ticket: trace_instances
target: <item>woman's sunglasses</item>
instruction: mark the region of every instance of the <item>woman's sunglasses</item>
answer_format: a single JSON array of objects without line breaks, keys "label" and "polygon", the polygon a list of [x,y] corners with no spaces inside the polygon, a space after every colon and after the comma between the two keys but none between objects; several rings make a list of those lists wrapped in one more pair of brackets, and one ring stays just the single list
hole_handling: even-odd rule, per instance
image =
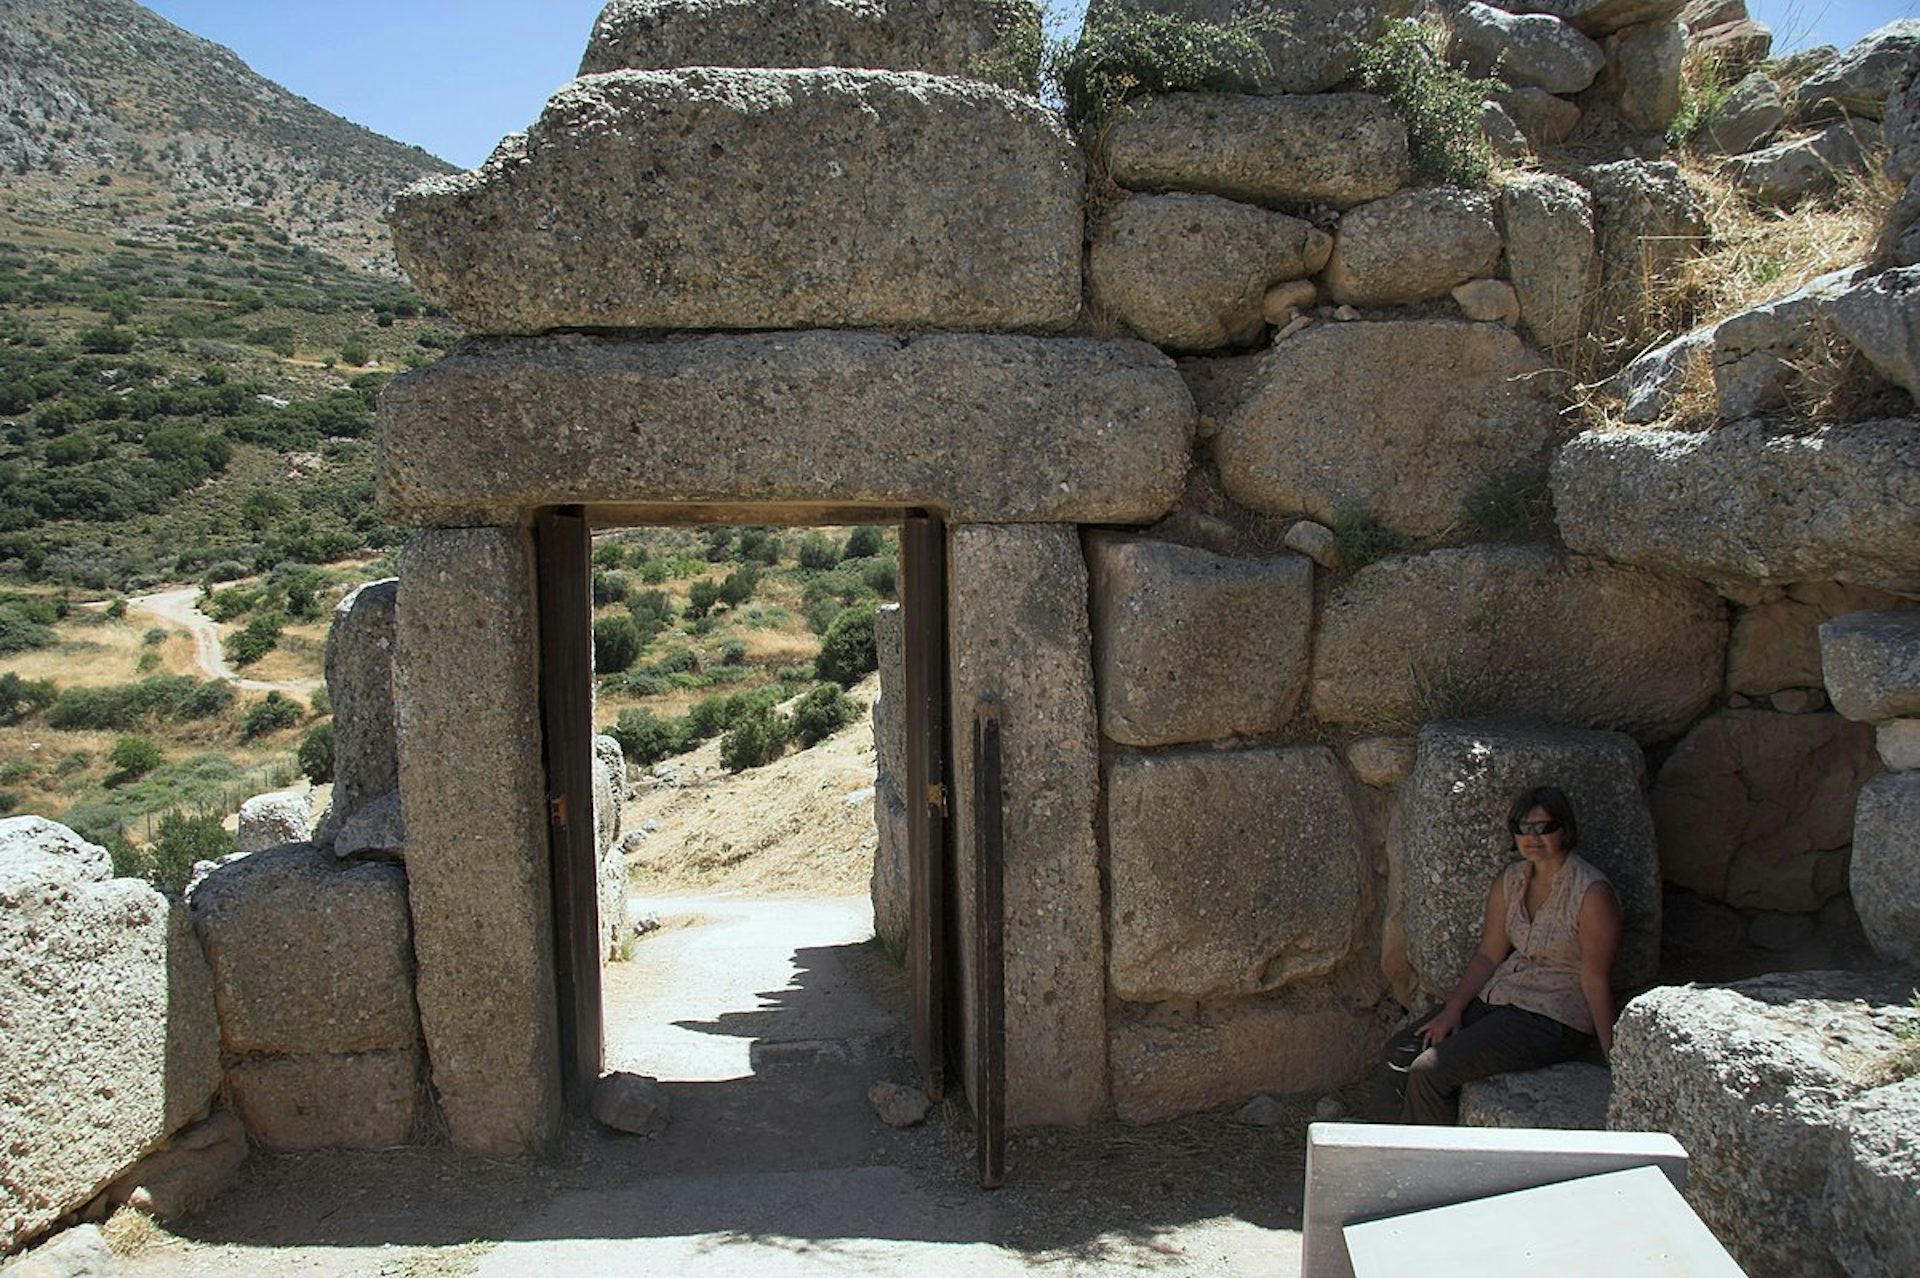
[{"label": "woman's sunglasses", "polygon": [[1557,820],[1550,819],[1541,821],[1523,821],[1516,823],[1513,827],[1513,833],[1518,834],[1536,836],[1552,834],[1560,831],[1563,825]]}]

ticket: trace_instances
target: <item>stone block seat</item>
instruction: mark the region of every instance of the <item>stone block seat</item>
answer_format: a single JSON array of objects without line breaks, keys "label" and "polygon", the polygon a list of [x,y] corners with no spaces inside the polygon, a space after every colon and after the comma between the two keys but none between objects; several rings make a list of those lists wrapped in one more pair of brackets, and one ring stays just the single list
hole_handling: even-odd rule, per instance
[{"label": "stone block seat", "polygon": [[1460,1124],[1469,1127],[1580,1130],[1605,1130],[1613,1076],[1604,1066],[1586,1061],[1570,1061],[1540,1069],[1499,1075],[1467,1084],[1461,1091]]}]

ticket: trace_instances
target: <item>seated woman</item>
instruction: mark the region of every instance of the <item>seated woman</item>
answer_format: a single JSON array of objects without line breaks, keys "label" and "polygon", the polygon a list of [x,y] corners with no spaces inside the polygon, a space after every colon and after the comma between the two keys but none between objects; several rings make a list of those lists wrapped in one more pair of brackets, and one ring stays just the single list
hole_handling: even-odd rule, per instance
[{"label": "seated woman", "polygon": [[1508,827],[1520,858],[1496,877],[1487,899],[1480,944],[1448,1002],[1389,1043],[1388,1064],[1403,1092],[1402,1123],[1451,1124],[1457,1121],[1459,1091],[1463,1083],[1501,1073],[1534,1069],[1583,1056],[1597,1036],[1602,1052],[1611,1052],[1614,1015],[1609,973],[1621,940],[1621,913],[1611,885],[1599,870],[1573,853],[1578,831],[1570,801],[1558,787],[1538,787],[1520,794],[1509,810]]}]

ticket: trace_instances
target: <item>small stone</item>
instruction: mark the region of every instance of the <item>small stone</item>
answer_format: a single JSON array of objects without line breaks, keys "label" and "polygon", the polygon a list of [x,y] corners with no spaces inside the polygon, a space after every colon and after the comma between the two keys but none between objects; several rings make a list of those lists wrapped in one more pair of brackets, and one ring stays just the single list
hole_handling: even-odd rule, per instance
[{"label": "small stone", "polygon": [[1285,1115],[1284,1108],[1278,1100],[1270,1095],[1262,1094],[1251,1099],[1234,1114],[1233,1122],[1245,1126],[1268,1128],[1275,1127],[1283,1122]]},{"label": "small stone", "polygon": [[[1274,341],[1279,342],[1294,336],[1311,326],[1313,321],[1306,315],[1297,314],[1275,333]],[[1212,428],[1204,433],[1201,438],[1210,438],[1218,433],[1218,422],[1211,418],[1203,418]]]},{"label": "small stone", "polygon": [[1352,306],[1342,304],[1333,311],[1333,319],[1342,322],[1350,322],[1359,320],[1361,316],[1360,312]]},{"label": "small stone", "polygon": [[1301,279],[1277,283],[1268,289],[1263,300],[1263,312],[1268,323],[1282,325],[1290,323],[1301,312],[1315,305],[1318,299],[1318,288],[1311,280]]},{"label": "small stone", "polygon": [[1459,285],[1450,292],[1466,319],[1481,322],[1496,322],[1511,326],[1518,322],[1520,311],[1519,302],[1513,286],[1504,280],[1492,279],[1478,279]]},{"label": "small stone", "polygon": [[97,1224],[88,1223],[63,1232],[5,1267],[6,1278],[118,1278],[123,1272],[120,1259],[110,1250]]},{"label": "small stone", "polygon": [[868,1102],[881,1121],[891,1128],[902,1129],[914,1126],[924,1121],[931,1109],[932,1103],[924,1091],[917,1087],[883,1080],[874,1083],[868,1090]]},{"label": "small stone", "polygon": [[1579,124],[1583,114],[1579,105],[1537,87],[1521,87],[1499,96],[1498,101],[1537,152],[1562,143]]},{"label": "small stone", "polygon": [[648,912],[635,915],[632,920],[633,933],[637,936],[644,936],[660,930],[663,925],[657,913]]},{"label": "small stone", "polygon": [[1885,767],[1893,771],[1920,770],[1920,719],[1898,719],[1880,723],[1876,730],[1876,747]]},{"label": "small stone", "polygon": [[603,1076],[595,1086],[591,1100],[591,1114],[598,1122],[620,1131],[642,1136],[655,1135],[666,1127],[670,1116],[669,1097],[654,1078],[625,1072],[615,1072]]},{"label": "small stone", "polygon": [[1481,118],[1482,133],[1495,155],[1505,159],[1518,159],[1529,154],[1530,145],[1525,134],[1498,101],[1489,99],[1482,103]]},{"label": "small stone", "polygon": [[1320,1098],[1316,1103],[1314,1111],[1314,1120],[1320,1122],[1329,1122],[1338,1121],[1346,1117],[1349,1111],[1347,1105],[1337,1096],[1329,1094]]},{"label": "small stone", "polygon": [[1379,736],[1359,738],[1347,748],[1347,761],[1356,778],[1368,786],[1382,788],[1397,785],[1411,773],[1417,758],[1418,748],[1417,739],[1412,737]]},{"label": "small stone", "polygon": [[1340,563],[1337,539],[1332,530],[1321,524],[1308,520],[1295,521],[1283,538],[1283,544],[1286,548],[1307,556],[1321,567],[1331,571],[1337,571]]},{"label": "small stone", "polygon": [[1807,714],[1824,710],[1828,703],[1824,691],[1817,688],[1789,688],[1773,693],[1769,700],[1774,710],[1788,714]]}]

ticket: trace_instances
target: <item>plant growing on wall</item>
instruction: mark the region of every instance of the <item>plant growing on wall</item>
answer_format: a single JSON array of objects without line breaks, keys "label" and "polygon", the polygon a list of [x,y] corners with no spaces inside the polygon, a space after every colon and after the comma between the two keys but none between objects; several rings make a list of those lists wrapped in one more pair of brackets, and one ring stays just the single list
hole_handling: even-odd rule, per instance
[{"label": "plant growing on wall", "polygon": [[1437,34],[1413,20],[1392,23],[1379,39],[1359,51],[1355,75],[1364,88],[1383,97],[1406,122],[1412,164],[1416,175],[1439,182],[1470,187],[1485,184],[1492,170],[1492,153],[1482,129],[1481,118],[1485,98],[1508,87],[1496,79],[1477,79],[1446,64],[1436,51]]}]

